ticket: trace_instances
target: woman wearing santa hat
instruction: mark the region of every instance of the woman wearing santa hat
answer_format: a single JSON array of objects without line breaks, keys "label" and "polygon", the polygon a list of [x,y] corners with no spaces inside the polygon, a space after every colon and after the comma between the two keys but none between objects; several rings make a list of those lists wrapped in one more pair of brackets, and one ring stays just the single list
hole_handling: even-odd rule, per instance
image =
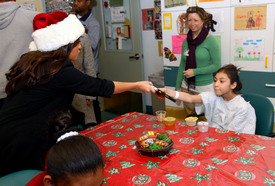
[{"label": "woman wearing santa hat", "polygon": [[46,151],[49,149],[47,135],[48,129],[47,122],[48,118],[56,112],[62,110],[68,110],[70,106],[75,93],[93,96],[98,96],[111,97],[112,95],[133,89],[137,89],[146,92],[155,92],[151,86],[151,82],[145,81],[129,83],[125,82],[118,82],[95,78],[82,73],[73,67],[72,60],[76,60],[78,54],[81,47],[79,38],[84,32],[84,27],[75,15],[69,15],[60,11],[49,14],[43,13],[37,15],[33,21],[33,27],[34,31],[32,35],[34,41],[30,45],[31,51],[21,56],[20,60],[15,63],[6,75],[8,82],[6,87],[7,99],[0,112],[0,176],[23,169],[43,169],[44,162]]}]

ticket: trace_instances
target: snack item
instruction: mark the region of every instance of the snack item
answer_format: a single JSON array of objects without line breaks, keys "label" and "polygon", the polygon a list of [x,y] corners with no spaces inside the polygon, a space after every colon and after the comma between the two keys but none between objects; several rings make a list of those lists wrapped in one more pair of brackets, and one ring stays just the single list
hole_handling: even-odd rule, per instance
[{"label": "snack item", "polygon": [[166,117],[166,111],[158,110],[160,111],[156,111],[157,120],[160,122],[163,122],[165,117]]},{"label": "snack item", "polygon": [[165,125],[168,126],[173,126],[175,123],[176,118],[174,117],[168,117],[164,118]]},{"label": "snack item", "polygon": [[189,126],[195,126],[198,119],[197,117],[187,117],[186,119],[185,117],[186,124]]},{"label": "snack item", "polygon": [[138,139],[138,144],[139,142],[140,147],[145,148],[147,148],[151,150],[163,149],[167,147],[171,141],[171,140],[169,136],[165,134],[161,134],[156,132],[150,131],[148,131]]},{"label": "snack item", "polygon": [[148,156],[153,157],[163,156],[169,152],[174,143],[173,142],[167,134],[153,131],[147,131],[142,134],[135,143],[135,144],[140,155]]},{"label": "snack item", "polygon": [[198,122],[198,130],[201,132],[207,132],[208,130],[209,125],[208,122],[203,121],[199,121],[201,122]]}]

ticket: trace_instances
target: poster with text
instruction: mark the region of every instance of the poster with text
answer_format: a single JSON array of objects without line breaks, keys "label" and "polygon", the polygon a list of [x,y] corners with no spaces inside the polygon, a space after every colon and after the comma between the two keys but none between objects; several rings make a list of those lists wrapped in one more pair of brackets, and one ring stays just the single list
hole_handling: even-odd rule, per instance
[{"label": "poster with text", "polygon": [[187,36],[188,35],[172,35],[172,52],[175,54],[181,54],[182,52],[182,44],[184,40]]},{"label": "poster with text", "polygon": [[112,7],[110,8],[111,14],[111,22],[114,23],[121,23],[125,21],[125,10],[123,6],[121,7]]},{"label": "poster with text", "polygon": [[248,30],[261,29],[265,29],[266,27],[266,11],[267,7],[265,6],[251,6],[247,7],[236,7],[235,9],[235,13],[234,18],[235,16],[234,22],[235,26],[235,30]]}]

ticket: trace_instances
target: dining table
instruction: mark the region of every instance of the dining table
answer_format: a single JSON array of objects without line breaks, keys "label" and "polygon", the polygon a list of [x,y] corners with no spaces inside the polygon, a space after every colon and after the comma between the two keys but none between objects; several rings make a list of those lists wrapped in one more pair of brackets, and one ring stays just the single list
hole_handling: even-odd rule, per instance
[{"label": "dining table", "polygon": [[[268,186],[275,185],[275,138],[264,136],[249,134],[243,134],[228,130],[209,127],[208,132],[199,132],[198,126],[187,126],[185,121],[176,120],[174,126],[167,126],[162,122],[158,121],[156,116],[137,112],[129,112],[113,119],[80,132],[88,136],[96,142],[102,153],[105,161],[103,185],[116,186],[146,185],[144,186],[203,185],[247,185],[251,186],[268,185]],[[165,155],[153,157],[143,155],[139,153],[135,144],[141,135],[148,131],[152,131],[167,134],[174,143],[170,150]]]}]

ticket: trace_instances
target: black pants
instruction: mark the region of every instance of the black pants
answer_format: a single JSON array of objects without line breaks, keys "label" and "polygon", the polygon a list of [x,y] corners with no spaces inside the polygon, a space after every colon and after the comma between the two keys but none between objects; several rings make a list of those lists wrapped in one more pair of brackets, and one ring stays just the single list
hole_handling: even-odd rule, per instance
[{"label": "black pants", "polygon": [[92,102],[93,104],[95,115],[97,123],[98,124],[102,123],[101,112],[101,111],[98,99],[97,99]]},{"label": "black pants", "polygon": [[3,98],[1,99],[0,100],[0,111],[2,107],[4,103],[4,102],[6,99],[7,98]]},{"label": "black pants", "polygon": [[[84,113],[79,111],[73,107],[70,108],[71,115],[72,113],[74,123],[82,125],[85,125],[85,115]],[[101,113],[100,104],[99,106],[99,102],[97,99],[92,102],[94,109],[96,120],[96,124],[98,124],[102,123]]]}]

